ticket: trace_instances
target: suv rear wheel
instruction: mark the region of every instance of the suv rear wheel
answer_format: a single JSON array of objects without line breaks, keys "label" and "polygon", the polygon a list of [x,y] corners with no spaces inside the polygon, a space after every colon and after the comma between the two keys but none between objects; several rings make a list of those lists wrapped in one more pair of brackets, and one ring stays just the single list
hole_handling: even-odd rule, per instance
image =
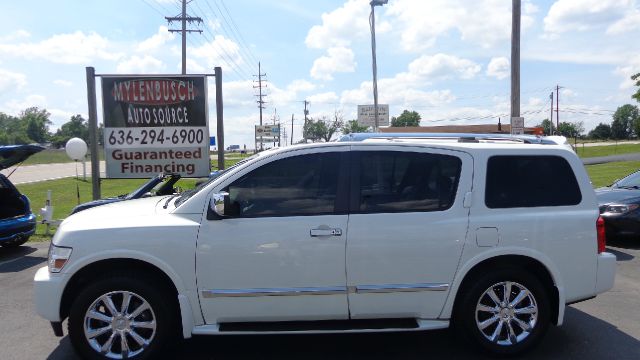
[{"label": "suv rear wheel", "polygon": [[83,358],[94,359],[150,359],[157,356],[165,344],[171,343],[171,338],[176,332],[175,308],[163,292],[164,287],[151,279],[119,275],[114,275],[97,281],[81,291],[72,305],[69,317],[69,336],[74,347]]},{"label": "suv rear wheel", "polygon": [[517,268],[505,268],[482,275],[462,291],[462,298],[456,309],[454,325],[465,337],[485,349],[493,353],[505,355],[515,355],[530,348],[540,341],[548,327],[550,318],[550,303],[547,291],[538,279],[521,269]]}]

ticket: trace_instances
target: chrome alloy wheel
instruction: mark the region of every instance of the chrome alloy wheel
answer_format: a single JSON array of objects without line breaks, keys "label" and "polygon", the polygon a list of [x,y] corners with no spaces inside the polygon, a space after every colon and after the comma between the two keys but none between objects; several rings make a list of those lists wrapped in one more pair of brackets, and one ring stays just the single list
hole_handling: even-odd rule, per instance
[{"label": "chrome alloy wheel", "polygon": [[87,341],[93,350],[111,359],[125,359],[133,357],[143,352],[152,341],[156,333],[156,318],[152,308],[146,300],[137,294],[127,291],[112,291],[101,296],[93,302],[86,312],[84,318],[84,334]]},{"label": "chrome alloy wheel", "polygon": [[480,297],[476,307],[476,325],[485,338],[498,345],[508,346],[520,343],[530,335],[536,325],[538,317],[538,308],[535,297],[525,286],[515,282],[505,281],[490,286]]}]

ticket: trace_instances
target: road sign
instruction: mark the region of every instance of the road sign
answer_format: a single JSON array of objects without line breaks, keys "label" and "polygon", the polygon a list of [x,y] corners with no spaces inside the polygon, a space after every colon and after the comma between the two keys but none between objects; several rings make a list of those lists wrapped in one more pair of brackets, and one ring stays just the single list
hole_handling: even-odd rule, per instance
[{"label": "road sign", "polygon": [[[358,118],[357,120],[359,125],[370,127],[375,127],[375,111],[374,113],[375,105],[358,105]],[[378,126],[389,126],[389,104],[378,104]]]},{"label": "road sign", "polygon": [[511,134],[516,135],[520,135],[524,134],[524,118],[522,117],[512,117],[511,120]]},{"label": "road sign", "polygon": [[280,133],[280,129],[279,125],[256,125],[255,128],[255,134],[256,138],[263,137],[279,137]]}]

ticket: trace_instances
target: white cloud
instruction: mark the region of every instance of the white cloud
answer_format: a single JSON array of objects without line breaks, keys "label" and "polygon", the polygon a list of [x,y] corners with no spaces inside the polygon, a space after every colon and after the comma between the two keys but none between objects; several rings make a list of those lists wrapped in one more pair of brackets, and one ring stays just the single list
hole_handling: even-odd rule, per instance
[{"label": "white cloud", "polygon": [[614,35],[635,30],[640,29],[640,9],[636,8],[631,10],[621,19],[614,23],[608,27],[606,33],[610,35]]},{"label": "white cloud", "polygon": [[333,80],[333,74],[337,72],[351,72],[355,71],[356,64],[354,58],[354,54],[351,49],[343,47],[335,47],[327,49],[327,56],[323,56],[315,60],[310,72],[311,77],[316,79],[329,80]]},{"label": "white cloud", "polygon": [[409,63],[409,73],[427,81],[441,80],[456,77],[463,79],[470,79],[476,76],[481,70],[481,66],[470,60],[461,58],[454,56],[440,53],[435,55],[424,55]]},{"label": "white cloud", "polygon": [[631,76],[640,72],[640,55],[637,55],[627,60],[626,64],[619,66],[615,69],[614,73],[622,77],[623,79],[620,85],[620,90],[629,90],[635,87],[635,81],[631,80]]},{"label": "white cloud", "polygon": [[70,81],[61,79],[57,79],[52,82],[56,85],[58,85],[64,87],[70,87],[74,84]]},{"label": "white cloud", "polygon": [[[322,25],[315,25],[309,31],[305,40],[305,44],[310,48],[323,49],[334,47],[344,47],[349,46],[355,39],[367,38],[370,36],[369,23],[369,15],[370,11],[369,0],[347,0],[341,7],[331,12],[322,14]],[[390,24],[382,19],[376,19],[376,33],[384,33],[390,29]]]},{"label": "white cloud", "polygon": [[316,85],[306,80],[300,79],[296,79],[298,80],[293,80],[288,86],[287,84],[287,88],[289,91],[298,92],[306,92],[315,90],[316,86]]},{"label": "white cloud", "polygon": [[137,55],[134,55],[129,58],[122,61],[117,65],[116,70],[117,73],[130,74],[148,74],[159,73],[163,72],[166,68],[165,64],[161,61],[149,55],[145,55],[143,58]]},{"label": "white cloud", "polygon": [[[254,95],[253,82],[245,80],[243,81],[223,81],[223,100],[225,107],[242,107],[246,108],[255,106],[256,113],[258,110],[256,100]],[[215,91],[215,81],[209,81],[208,84],[209,85],[208,94],[210,101],[215,101],[216,94]]]},{"label": "white cloud", "polygon": [[327,92],[315,94],[307,97],[306,99],[311,103],[314,104],[318,103],[323,104],[327,104],[336,103],[339,99],[336,93],[332,91],[331,92]]},{"label": "white cloud", "polygon": [[95,33],[86,34],[81,31],[77,31],[69,34],[58,34],[39,42],[28,42],[9,44],[0,44],[0,55],[5,56],[32,59],[43,59],[54,63],[73,64],[85,64],[97,59],[110,60],[116,60],[122,56],[120,53],[114,52],[110,44],[109,40]]},{"label": "white cloud", "polygon": [[188,55],[205,61],[207,68],[212,69],[216,66],[220,66],[220,64],[226,64],[231,61],[233,65],[229,64],[228,66],[238,65],[243,63],[238,44],[231,40],[221,35],[217,35],[213,40],[196,47],[190,47],[187,51]]},{"label": "white cloud", "polygon": [[490,61],[487,67],[486,74],[488,76],[494,77],[500,80],[504,79],[510,76],[510,62],[508,58],[504,57],[493,57]]},{"label": "white cloud", "polygon": [[30,37],[30,33],[28,31],[20,29],[10,33],[6,35],[0,36],[0,42],[9,42]]},{"label": "white cloud", "polygon": [[150,52],[158,50],[168,42],[175,39],[175,34],[168,31],[167,27],[163,25],[159,27],[158,32],[152,36],[142,41],[137,45],[136,50],[139,52]]},{"label": "white cloud", "polygon": [[8,71],[9,70],[0,69],[0,95],[7,93],[11,93],[22,88],[27,84],[26,75],[20,73]]},{"label": "white cloud", "polygon": [[594,28],[609,25],[623,18],[627,13],[633,9],[636,0],[558,0],[551,6],[547,15],[544,19],[544,28],[546,32],[556,34],[571,31],[585,31]]},{"label": "white cloud", "polygon": [[[503,0],[477,0],[471,7],[468,1],[460,0],[397,0],[390,3],[386,14],[395,17],[394,28],[399,28],[401,32],[401,46],[408,51],[419,52],[434,45],[438,37],[447,34],[456,29],[463,40],[488,48],[501,43],[508,42],[510,38],[511,20],[511,2]],[[522,29],[525,30],[533,25],[534,21],[533,14],[537,11],[537,7],[528,1],[524,1],[522,15]]]},{"label": "white cloud", "polygon": [[[187,56],[186,63],[186,68],[188,73],[203,73],[207,70],[204,66],[200,65],[200,63],[188,57]],[[177,64],[176,72],[180,72],[181,70],[181,63]]]}]

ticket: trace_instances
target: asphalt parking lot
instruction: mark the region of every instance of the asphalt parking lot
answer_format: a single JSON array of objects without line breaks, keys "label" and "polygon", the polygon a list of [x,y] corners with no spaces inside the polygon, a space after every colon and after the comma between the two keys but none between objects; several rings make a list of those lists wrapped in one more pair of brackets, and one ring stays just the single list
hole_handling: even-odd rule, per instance
[{"label": "asphalt parking lot", "polygon": [[[179,344],[174,352],[166,356],[171,359],[419,359],[435,358],[482,359],[482,355],[457,343],[455,337],[447,330],[427,332],[329,335],[228,336],[208,337],[197,337]],[[618,269],[614,289],[592,300],[567,307],[564,326],[552,327],[539,347],[522,358],[529,359],[640,359],[640,240],[610,242],[608,249],[618,257]],[[36,315],[33,303],[32,279],[37,269],[46,264],[48,243],[29,243],[17,249],[0,249],[0,359],[77,359],[67,337],[59,338],[54,336],[48,323]]]}]

